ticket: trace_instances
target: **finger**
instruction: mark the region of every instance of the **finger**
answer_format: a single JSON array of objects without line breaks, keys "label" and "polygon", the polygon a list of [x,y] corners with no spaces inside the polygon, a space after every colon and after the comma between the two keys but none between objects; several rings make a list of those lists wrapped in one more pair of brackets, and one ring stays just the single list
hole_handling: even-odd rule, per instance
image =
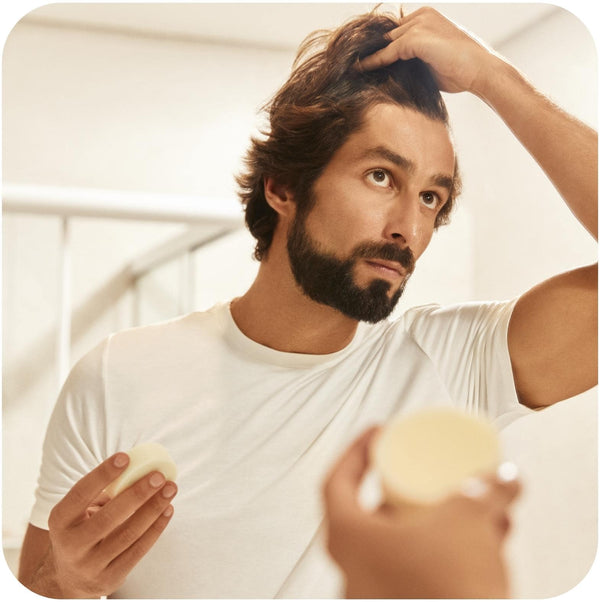
[{"label": "finger", "polygon": [[358,64],[359,70],[366,71],[373,70],[387,66],[399,60],[407,60],[415,58],[415,54],[408,49],[405,44],[401,44],[402,40],[398,39],[389,44],[384,48],[360,60]]},{"label": "finger", "polygon": [[516,466],[508,461],[500,466],[495,474],[470,479],[465,482],[461,489],[461,495],[478,504],[478,509],[491,519],[498,529],[501,536],[505,535],[510,528],[509,507],[521,492],[521,484],[518,478],[518,472]]},{"label": "finger", "polygon": [[490,512],[497,515],[505,513],[510,505],[518,496],[522,490],[522,486],[519,480],[517,467],[512,462],[505,462],[498,468],[497,473],[490,478],[490,493],[488,505]]},{"label": "finger", "polygon": [[129,518],[106,537],[102,541],[97,550],[101,563],[106,566],[141,538],[169,506],[171,501],[177,493],[177,486],[172,482],[167,482],[161,490],[156,493]]},{"label": "finger", "polygon": [[519,494],[521,490],[521,485],[518,480],[504,481],[496,479],[491,482],[490,491],[486,506],[486,510],[495,527],[500,538],[504,538],[509,531],[511,526],[510,513],[510,506]]},{"label": "finger", "polygon": [[412,20],[407,17],[404,17],[399,25],[399,26],[387,32],[385,36],[390,42],[394,41],[400,38],[408,32],[413,27],[415,23],[414,19]]},{"label": "finger", "polygon": [[421,7],[417,9],[408,13],[400,14],[400,20],[402,24],[408,23],[412,22],[416,20],[422,20],[421,18],[422,16],[425,22],[433,17],[442,16],[439,12],[434,9],[430,7]]},{"label": "finger", "polygon": [[488,507],[493,508],[500,508],[505,507],[511,503],[517,496],[520,492],[521,486],[518,476],[518,469],[512,462],[505,462],[500,465],[495,473],[473,478],[466,481],[462,487],[462,493],[468,497],[483,499]]},{"label": "finger", "polygon": [[106,570],[117,580],[124,578],[152,547],[168,525],[173,515],[174,510],[173,506],[169,505],[157,519],[135,543],[119,555],[108,565]]},{"label": "finger", "polygon": [[391,518],[402,515],[404,514],[403,509],[396,504],[393,504],[387,501],[385,501],[379,505],[374,513],[374,514],[382,516],[387,518]]},{"label": "finger", "polygon": [[[357,62],[357,70],[371,70],[385,66],[399,60],[400,57],[393,58],[394,56],[389,50],[389,43],[387,46],[362,59]],[[396,40],[407,34],[415,22],[412,17],[413,13],[408,17],[402,17],[399,21],[399,26],[385,33],[384,38],[390,43]],[[414,58],[412,55],[408,58]],[[383,52],[387,49],[387,53]]]},{"label": "finger", "polygon": [[77,527],[85,531],[87,540],[97,542],[106,537],[135,512],[165,485],[166,481],[165,477],[158,471],[153,471],[123,491],[100,509],[90,520]]},{"label": "finger", "polygon": [[325,501],[327,507],[342,505],[348,507],[354,505],[358,506],[357,495],[360,484],[369,464],[369,447],[380,427],[371,427],[355,440],[333,467],[325,482],[323,490]]},{"label": "finger", "polygon": [[90,517],[102,508],[102,506],[106,504],[111,498],[104,492],[103,492],[93,500],[86,510],[85,517],[88,518]]},{"label": "finger", "polygon": [[448,21],[445,17],[435,10],[429,7],[423,7],[405,15],[401,15],[398,22],[399,26],[388,32],[387,31],[386,37],[391,41],[399,38],[400,37],[416,24],[421,24],[422,26],[430,28],[434,24],[439,22],[440,18],[444,21]]},{"label": "finger", "polygon": [[93,500],[92,505],[100,507],[109,502],[111,498],[105,491],[103,491]]},{"label": "finger", "polygon": [[105,487],[122,473],[129,463],[129,457],[124,452],[119,452],[110,457],[78,481],[58,504],[52,510],[49,520],[55,528],[64,528],[85,517],[87,508],[102,492]]}]

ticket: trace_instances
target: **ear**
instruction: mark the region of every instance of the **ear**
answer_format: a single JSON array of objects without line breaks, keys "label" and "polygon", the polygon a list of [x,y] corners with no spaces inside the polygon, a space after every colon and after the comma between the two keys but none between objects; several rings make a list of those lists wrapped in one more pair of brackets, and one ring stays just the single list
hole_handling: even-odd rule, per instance
[{"label": "ear", "polygon": [[294,199],[292,194],[288,187],[277,183],[271,176],[265,176],[263,181],[265,198],[268,203],[277,214],[282,217],[291,217],[294,215],[296,207]]}]

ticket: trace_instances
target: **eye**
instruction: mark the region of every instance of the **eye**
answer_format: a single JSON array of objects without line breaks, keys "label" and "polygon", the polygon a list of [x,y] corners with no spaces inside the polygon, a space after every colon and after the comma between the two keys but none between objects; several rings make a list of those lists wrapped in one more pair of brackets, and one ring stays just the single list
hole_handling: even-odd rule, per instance
[{"label": "eye", "polygon": [[384,169],[375,169],[367,174],[367,178],[372,182],[379,187],[386,188],[391,186],[391,179],[390,175],[388,171]]},{"label": "eye", "polygon": [[420,199],[424,206],[431,209],[435,209],[439,208],[442,204],[442,200],[438,194],[434,192],[430,191],[425,191],[420,194]]}]

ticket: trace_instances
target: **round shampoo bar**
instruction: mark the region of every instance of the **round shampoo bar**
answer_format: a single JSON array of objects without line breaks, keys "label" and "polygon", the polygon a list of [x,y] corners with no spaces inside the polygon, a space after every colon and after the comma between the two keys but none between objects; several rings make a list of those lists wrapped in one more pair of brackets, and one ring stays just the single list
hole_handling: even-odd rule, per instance
[{"label": "round shampoo bar", "polygon": [[177,469],[175,464],[165,447],[157,443],[150,442],[137,445],[126,453],[130,459],[129,464],[122,474],[107,487],[104,491],[112,498],[133,484],[145,475],[153,471],[158,471],[162,473],[167,480],[174,480],[177,475]]},{"label": "round shampoo bar", "polygon": [[445,408],[434,408],[397,418],[384,427],[375,441],[372,451],[372,461],[381,481],[384,496],[387,502],[394,504],[429,504],[434,503],[455,492],[466,478],[495,470],[501,460],[501,450],[497,433],[490,423],[456,410]]}]

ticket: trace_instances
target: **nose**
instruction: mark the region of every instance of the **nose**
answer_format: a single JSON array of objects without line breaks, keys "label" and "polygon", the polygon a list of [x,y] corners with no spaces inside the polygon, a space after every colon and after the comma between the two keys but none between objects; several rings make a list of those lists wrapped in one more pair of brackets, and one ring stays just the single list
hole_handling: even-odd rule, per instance
[{"label": "nose", "polygon": [[412,195],[403,195],[403,197],[395,199],[393,206],[390,207],[387,217],[384,235],[385,239],[393,242],[402,248],[409,247],[413,252],[418,250],[420,245],[420,241],[423,237],[423,217],[421,214],[419,200]]}]

